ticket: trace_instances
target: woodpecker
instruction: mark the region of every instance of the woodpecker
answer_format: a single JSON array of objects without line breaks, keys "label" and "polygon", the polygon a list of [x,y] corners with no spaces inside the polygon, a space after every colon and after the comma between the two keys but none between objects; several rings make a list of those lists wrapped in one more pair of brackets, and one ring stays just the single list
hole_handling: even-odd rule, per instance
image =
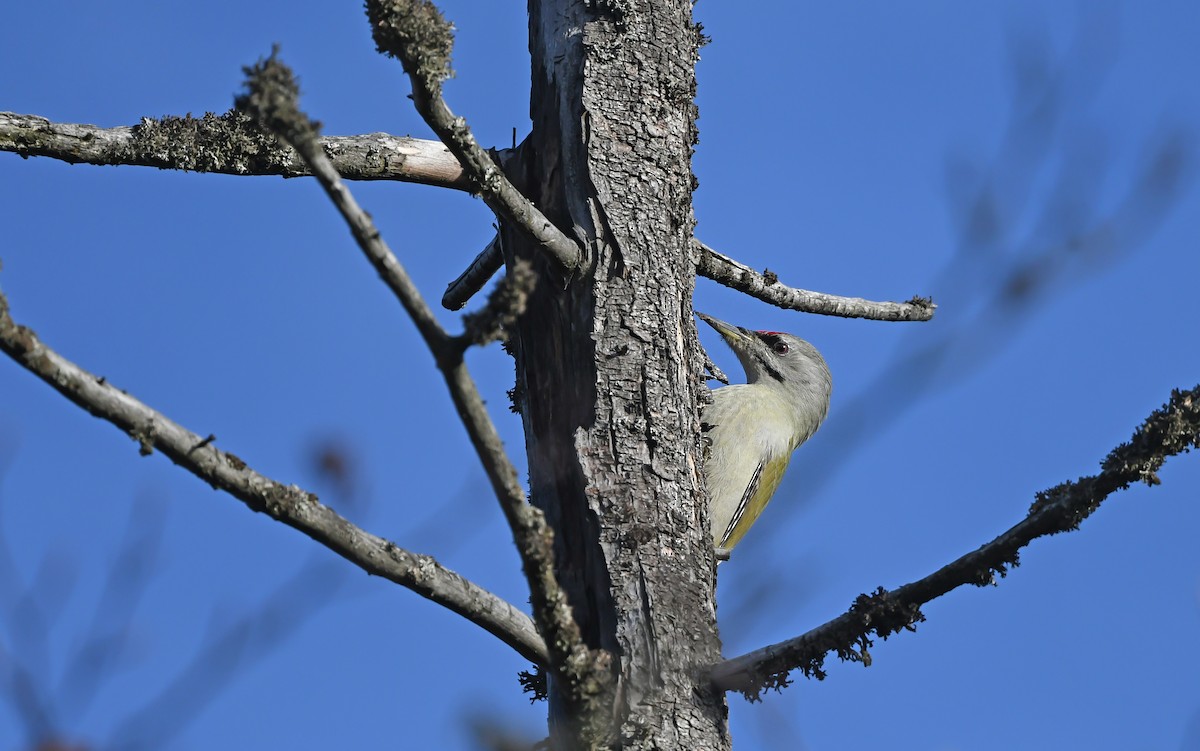
[{"label": "woodpecker", "polygon": [[702,430],[705,436],[704,471],[711,500],[710,513],[714,543],[718,559],[725,560],[764,509],[778,487],[794,450],[814,434],[827,414],[832,388],[831,374],[821,354],[809,342],[787,333],[748,330],[697,312],[698,317],[717,331],[738,357],[745,371],[747,383],[724,386],[712,392],[713,401],[702,412]]}]

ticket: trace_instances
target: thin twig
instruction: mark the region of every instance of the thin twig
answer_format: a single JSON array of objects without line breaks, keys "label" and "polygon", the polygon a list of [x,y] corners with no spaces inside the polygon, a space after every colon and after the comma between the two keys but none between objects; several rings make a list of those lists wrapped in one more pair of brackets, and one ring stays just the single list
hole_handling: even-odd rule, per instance
[{"label": "thin twig", "polygon": [[585,645],[564,593],[555,578],[551,534],[541,511],[528,504],[516,470],[505,453],[504,446],[462,358],[463,346],[444,332],[420,293],[367,214],[358,205],[316,143],[316,124],[298,110],[298,92],[292,72],[273,55],[247,71],[247,92],[237,102],[299,152],[347,222],[357,242],[413,319],[442,372],[452,399],[493,488],[514,537],[530,587],[534,614],[549,647],[547,667],[563,676],[568,668],[578,670],[595,659]]},{"label": "thin twig", "polygon": [[56,353],[37,338],[32,330],[16,324],[10,315],[7,299],[0,293],[0,350],[86,411],[115,425],[143,446],[159,450],[173,462],[213,486],[234,496],[251,508],[296,529],[368,572],[399,584],[463,616],[493,634],[530,661],[547,664],[547,650],[531,619],[511,604],[438,563],[433,557],[407,551],[354,525],[320,502],[316,496],[295,486],[286,486],[254,471],[235,455],[224,451],[121,390]]},{"label": "thin twig", "polygon": [[412,99],[418,112],[453,154],[458,157],[481,198],[496,214],[527,232],[568,276],[580,267],[583,257],[579,245],[553,225],[508,179],[486,150],[478,144],[463,118],[455,116],[442,97],[442,81],[450,75],[449,61],[452,44],[452,28],[432,3],[425,0],[367,0],[367,11],[374,39],[379,51],[400,61],[412,84]]},{"label": "thin twig", "polygon": [[888,321],[926,321],[932,318],[936,305],[928,298],[914,297],[906,303],[878,302],[798,289],[781,284],[772,272],[760,273],[716,251],[698,240],[694,240],[701,252],[698,274],[763,301],[782,308],[831,316]]},{"label": "thin twig", "polygon": [[870,595],[860,595],[847,613],[800,636],[731,659],[712,667],[710,678],[719,689],[741,691],[749,698],[756,699],[763,689],[786,687],[790,670],[798,669],[809,677],[824,678],[823,662],[827,653],[836,652],[841,659],[870,664],[871,635],[886,638],[902,630],[911,630],[923,619],[920,606],[963,585],[987,586],[1019,564],[1018,551],[1038,537],[1075,530],[1112,493],[1136,483],[1159,484],[1157,473],[1167,458],[1200,446],[1200,385],[1186,391],[1174,390],[1169,401],[1145,420],[1129,442],[1114,449],[1102,463],[1100,474],[1069,481],[1039,493],[1026,518],[995,539],[924,578],[891,591],[880,588]]},{"label": "thin twig", "polygon": [[[245,113],[233,111],[220,115],[209,113],[199,118],[170,116],[159,119],[144,118],[139,125],[104,128],[95,125],[53,122],[41,116],[0,112],[0,151],[51,158],[74,164],[147,166],[207,173],[295,177],[310,175],[308,167],[296,152],[261,131]],[[375,134],[321,137],[319,142],[341,176],[349,180],[397,180],[467,191],[472,189],[457,158],[439,141]]]}]

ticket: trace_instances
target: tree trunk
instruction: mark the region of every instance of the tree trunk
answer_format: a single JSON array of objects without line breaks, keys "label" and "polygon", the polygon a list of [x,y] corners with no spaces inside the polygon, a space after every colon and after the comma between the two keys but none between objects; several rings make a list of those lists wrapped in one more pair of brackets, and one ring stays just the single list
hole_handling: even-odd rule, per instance
[{"label": "tree trunk", "polygon": [[[702,384],[691,302],[697,258],[691,242],[693,228],[691,155],[695,140],[695,66],[699,35],[691,20],[691,1],[529,0],[533,131],[510,170],[518,184],[559,228],[580,239],[588,257],[585,270],[570,280],[555,274],[522,236],[502,227],[507,262],[521,256],[536,263],[540,280],[513,340],[517,364],[517,399],[526,430],[532,501],[545,512],[554,530],[557,569],[588,645],[611,652],[616,690],[613,696],[614,745],[623,748],[728,749],[725,697],[708,686],[698,669],[720,659],[713,596],[715,576],[698,452],[697,396]],[[566,748],[568,734],[551,686],[551,730],[557,747]]]}]

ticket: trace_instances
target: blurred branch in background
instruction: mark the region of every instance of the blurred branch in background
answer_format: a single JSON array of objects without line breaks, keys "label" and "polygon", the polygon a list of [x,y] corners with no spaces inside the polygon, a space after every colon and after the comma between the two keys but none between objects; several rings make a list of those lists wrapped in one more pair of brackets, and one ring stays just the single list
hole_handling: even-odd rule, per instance
[{"label": "blurred branch in background", "polygon": [[321,610],[334,603],[346,579],[346,567],[317,552],[309,560],[259,604],[219,625],[220,618],[214,615],[205,639],[191,659],[165,687],[121,722],[104,748],[122,751],[146,751],[167,747],[230,684],[276,650]]},{"label": "blurred branch in background", "polygon": [[[222,691],[281,646],[319,612],[345,598],[349,569],[319,549],[259,602],[234,614],[219,614],[215,606],[205,635],[188,662],[156,692],[148,686],[142,706],[118,721],[111,740],[78,739],[85,714],[118,677],[136,665],[135,654],[146,655],[146,633],[138,628],[137,614],[159,570],[168,502],[155,494],[140,493],[130,504],[125,530],[103,578],[95,608],[64,657],[57,656],[48,635],[66,619],[59,616],[75,590],[76,566],[62,550],[48,550],[27,582],[4,540],[0,540],[0,633],[8,647],[0,650],[0,704],[6,704],[24,727],[25,749],[73,748],[156,749],[169,745]],[[325,496],[346,511],[368,512],[355,452],[343,441],[323,437],[312,444],[310,467],[331,488]],[[0,490],[13,453],[0,451]],[[66,665],[56,678],[51,666],[57,663]],[[0,523],[4,510],[4,496],[0,494]],[[11,526],[1,523],[0,531],[10,533]],[[158,642],[175,647],[169,638]],[[140,698],[131,696],[130,707]]]},{"label": "blurred branch in background", "polygon": [[1179,751],[1194,751],[1194,749],[1200,748],[1200,707],[1197,708],[1184,729],[1182,742],[1179,747]]},{"label": "blurred branch in background", "polygon": [[[451,561],[456,554],[468,548],[489,525],[500,525],[502,516],[476,512],[480,502],[488,500],[491,491],[482,468],[471,465],[455,491],[449,492],[435,504],[414,505],[408,500],[388,496],[387,503],[402,501],[411,507],[400,513],[406,524],[388,535],[406,544],[419,545],[440,560]],[[360,467],[362,452],[354,448],[353,443],[335,429],[328,429],[309,441],[306,451],[309,465],[315,473],[314,487],[321,491],[321,496],[337,499],[339,509],[363,525],[372,517],[371,511],[377,507],[371,488],[365,486],[366,472]],[[502,535],[496,526],[492,531]],[[514,565],[519,565],[514,552]]]},{"label": "blurred branch in background", "polygon": [[44,555],[36,566],[35,573],[28,582],[21,573],[8,540],[10,526],[5,519],[4,481],[16,453],[15,446],[5,446],[0,458],[0,623],[4,624],[0,646],[0,697],[23,726],[28,747],[33,748],[52,737],[58,722],[45,678],[50,670],[50,648],[47,640],[52,614],[73,586],[74,573],[60,570],[57,576],[49,575],[51,556]]},{"label": "blurred branch in background", "polygon": [[135,613],[143,601],[159,563],[168,506],[167,499],[142,491],[131,502],[124,532],[111,562],[106,570],[103,584],[92,615],[67,660],[67,666],[51,694],[61,709],[60,719],[77,718],[85,714],[106,684],[132,665]]},{"label": "blurred branch in background", "polygon": [[[725,629],[742,629],[746,619],[759,620],[773,593],[804,587],[802,568],[781,558],[780,536],[794,528],[781,518],[815,499],[853,453],[862,450],[923,399],[962,382],[988,365],[1030,322],[1041,305],[1141,249],[1174,208],[1194,177],[1195,153],[1192,131],[1166,129],[1147,139],[1133,177],[1117,171],[1101,127],[1089,122],[1089,109],[1116,57],[1115,26],[1109,15],[1084,13],[1075,41],[1056,63],[1047,42],[1032,34],[1012,43],[1013,97],[1010,119],[996,152],[988,161],[957,156],[947,160],[947,197],[957,236],[956,252],[929,288],[941,311],[934,321],[916,330],[903,330],[896,354],[857,395],[835,406],[819,437],[797,453],[780,495],[790,501],[775,503],[769,513],[780,522],[755,531],[759,541],[738,551],[739,565],[730,566],[732,602],[722,610],[736,614]],[[1106,189],[1118,195],[1114,201],[1102,195]]]},{"label": "blurred branch in background", "polygon": [[514,729],[502,717],[490,715],[468,715],[466,722],[471,731],[475,747],[482,751],[550,751],[549,738],[536,741]]}]

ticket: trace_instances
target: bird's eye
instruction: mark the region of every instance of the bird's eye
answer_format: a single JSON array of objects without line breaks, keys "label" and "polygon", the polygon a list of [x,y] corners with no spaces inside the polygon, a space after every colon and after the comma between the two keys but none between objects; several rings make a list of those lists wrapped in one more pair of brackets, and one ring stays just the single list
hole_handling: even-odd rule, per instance
[{"label": "bird's eye", "polygon": [[790,350],[789,344],[784,341],[780,340],[775,342],[772,346],[774,352],[779,355],[786,355]]}]

